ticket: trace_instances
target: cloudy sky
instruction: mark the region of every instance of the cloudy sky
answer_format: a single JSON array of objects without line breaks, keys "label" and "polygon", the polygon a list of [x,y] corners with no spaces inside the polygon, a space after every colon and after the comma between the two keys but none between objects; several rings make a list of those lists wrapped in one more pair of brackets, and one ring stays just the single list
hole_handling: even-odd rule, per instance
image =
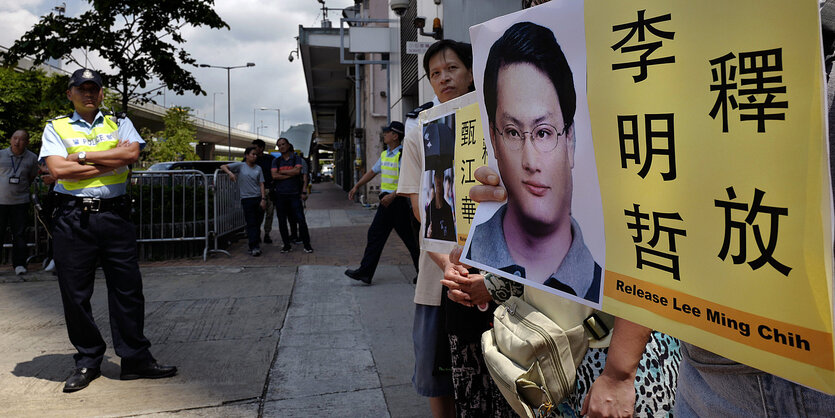
[{"label": "cloudy sky", "polygon": [[[280,108],[283,130],[296,123],[310,123],[311,119],[303,71],[300,60],[288,61],[289,52],[295,49],[299,25],[306,27],[319,27],[322,19],[321,6],[316,0],[215,0],[215,10],[231,29],[214,30],[203,28],[188,28],[182,32],[187,42],[183,47],[200,63],[221,66],[234,66],[254,62],[256,67],[231,70],[232,127],[254,131],[256,126],[267,125],[260,130],[271,136],[276,136],[278,111],[255,111],[255,126],[253,126],[253,110],[260,107]],[[200,118],[213,120],[213,97],[217,97],[214,110],[216,123],[227,124],[227,75],[224,69],[196,68],[191,70],[208,96],[177,96],[171,93],[165,95],[165,106],[181,105],[192,107]],[[0,0],[0,45],[8,47],[44,15],[65,2],[53,0]],[[72,17],[86,11],[90,4],[82,0],[66,0],[66,13]],[[326,0],[328,8],[341,9],[354,4],[353,0]],[[329,12],[328,16],[337,28],[342,13],[335,10]],[[92,66],[103,69],[105,64],[93,59]],[[162,97],[156,97],[158,104],[163,105]],[[76,58],[82,57],[81,53],[75,53]]]}]

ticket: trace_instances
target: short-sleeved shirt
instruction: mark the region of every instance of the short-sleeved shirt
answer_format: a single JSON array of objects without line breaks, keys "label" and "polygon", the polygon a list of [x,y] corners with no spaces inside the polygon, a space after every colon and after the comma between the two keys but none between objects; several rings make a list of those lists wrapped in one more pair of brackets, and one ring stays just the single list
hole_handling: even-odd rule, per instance
[{"label": "short-sleeved shirt", "polygon": [[[37,156],[32,152],[25,149],[21,156],[15,155],[10,148],[0,150],[0,204],[5,205],[11,205],[24,204],[30,202],[30,196],[29,189],[38,172]],[[10,179],[14,177],[18,180],[13,184]]]},{"label": "short-sleeved shirt", "polygon": [[[420,183],[423,170],[423,162],[422,139],[419,125],[407,131],[403,143],[397,194],[420,194]],[[439,306],[441,302],[442,288],[440,281],[443,276],[442,270],[429,256],[425,250],[420,250],[418,278],[415,291],[414,302],[422,305]]]},{"label": "short-sleeved shirt", "polygon": [[[274,189],[277,195],[299,195],[301,191],[301,174],[288,179],[278,180],[274,180]],[[287,159],[282,156],[277,158],[273,161],[272,168],[279,172],[293,169],[297,167],[302,168],[301,158],[294,154]]]},{"label": "short-sleeved shirt", "polygon": [[264,176],[261,167],[256,164],[255,166],[251,167],[244,162],[236,162],[228,165],[229,170],[236,174],[239,191],[242,199],[246,198],[261,197],[261,193],[260,184],[264,182]]},{"label": "short-sleeved shirt", "polygon": [[[66,189],[62,184],[56,182],[54,192],[71,195],[106,199],[120,196],[126,193],[126,183],[108,185],[71,190]],[[68,154],[67,150],[53,126],[52,122],[48,122],[43,132],[41,149],[38,161],[44,162],[46,157],[54,155],[66,158]],[[132,123],[127,117],[118,121],[119,127],[115,134],[117,138],[131,142],[136,142],[140,144],[140,149],[145,147],[145,142],[138,133]],[[70,125],[73,129],[86,135],[90,134],[93,129],[103,125],[105,116],[99,111],[96,115],[92,124],[87,123],[76,111],[70,117]]]}]

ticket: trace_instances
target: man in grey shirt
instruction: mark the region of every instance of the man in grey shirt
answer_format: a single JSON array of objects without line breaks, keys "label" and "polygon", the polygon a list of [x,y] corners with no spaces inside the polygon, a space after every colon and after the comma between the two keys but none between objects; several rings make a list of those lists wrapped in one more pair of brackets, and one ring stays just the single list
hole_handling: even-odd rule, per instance
[{"label": "man in grey shirt", "polygon": [[26,217],[30,200],[29,188],[38,173],[37,156],[26,148],[29,142],[29,134],[23,130],[17,130],[11,137],[9,148],[0,151],[0,236],[4,236],[7,224],[11,231],[13,246],[12,260],[16,274],[21,275],[26,273],[27,248],[24,234],[27,223]]}]

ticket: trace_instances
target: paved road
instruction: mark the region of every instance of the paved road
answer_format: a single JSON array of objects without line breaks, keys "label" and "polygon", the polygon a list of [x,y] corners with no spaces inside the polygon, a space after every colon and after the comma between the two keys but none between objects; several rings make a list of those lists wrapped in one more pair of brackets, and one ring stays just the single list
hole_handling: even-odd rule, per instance
[{"label": "paved road", "polygon": [[[162,363],[178,365],[180,372],[174,379],[119,381],[119,359],[109,348],[102,369],[103,375],[86,389],[70,395],[60,391],[73,366],[73,349],[68,341],[55,277],[37,270],[21,278],[13,275],[9,266],[0,266],[0,353],[0,416],[173,416],[274,417],[317,416],[430,417],[427,400],[417,396],[410,384],[413,361],[411,334],[414,271],[404,246],[392,236],[373,286],[366,286],[342,276],[343,269],[359,262],[373,211],[347,201],[345,194],[331,184],[320,185],[307,206],[316,253],[278,253],[279,244],[265,247],[264,257],[246,256],[242,239],[231,248],[232,256],[214,255],[206,262],[196,259],[142,264],[146,301],[146,333],[153,344],[152,351]],[[99,276],[93,300],[95,318],[110,346],[105,284]]]}]

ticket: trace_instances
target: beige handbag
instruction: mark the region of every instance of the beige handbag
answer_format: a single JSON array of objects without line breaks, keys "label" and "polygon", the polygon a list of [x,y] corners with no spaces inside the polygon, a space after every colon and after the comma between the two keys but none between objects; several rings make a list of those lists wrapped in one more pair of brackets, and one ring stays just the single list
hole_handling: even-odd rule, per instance
[{"label": "beige handbag", "polygon": [[[494,328],[482,333],[482,349],[487,368],[505,398],[517,414],[526,417],[544,417],[575,388],[576,368],[584,358],[589,345],[589,338],[586,329],[597,334],[602,329],[604,334],[608,334],[608,329],[596,315],[592,314],[581,324],[565,330],[525,301],[516,296],[512,296],[494,311]],[[595,335],[598,339],[606,336]]]}]

